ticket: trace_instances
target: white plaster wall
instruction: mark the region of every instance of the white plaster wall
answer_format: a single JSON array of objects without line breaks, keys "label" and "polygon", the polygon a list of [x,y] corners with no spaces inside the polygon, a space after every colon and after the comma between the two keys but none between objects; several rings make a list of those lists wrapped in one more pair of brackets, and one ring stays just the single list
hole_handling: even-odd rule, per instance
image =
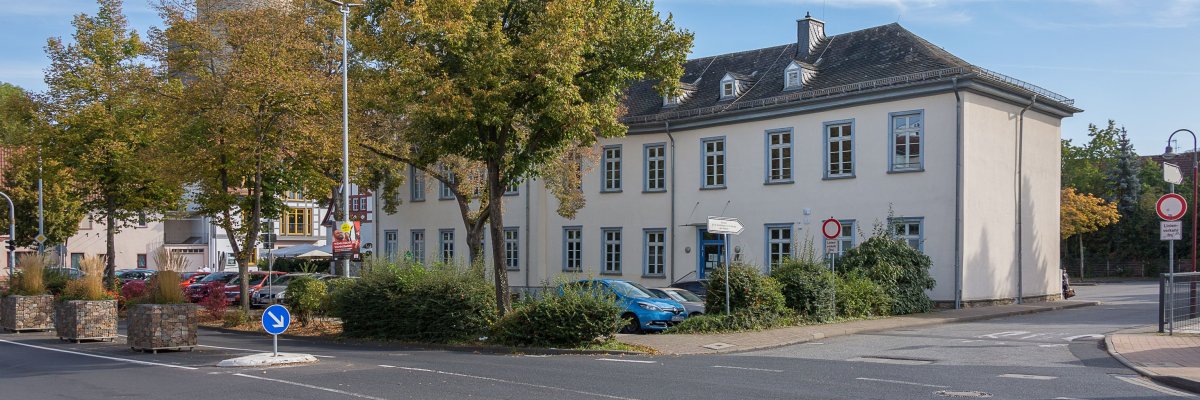
[{"label": "white plaster wall", "polygon": [[[146,227],[135,227],[123,228],[115,237],[114,243],[116,252],[114,261],[118,269],[137,268],[137,254],[147,254],[147,267],[152,268],[156,267],[153,257],[154,252],[163,244],[164,230],[164,223],[160,221],[148,221]],[[89,257],[107,253],[105,224],[93,221],[89,224],[84,222],[77,234],[67,240],[67,253],[64,257],[64,261],[68,266],[71,260],[70,255],[74,253],[82,253]]]}]

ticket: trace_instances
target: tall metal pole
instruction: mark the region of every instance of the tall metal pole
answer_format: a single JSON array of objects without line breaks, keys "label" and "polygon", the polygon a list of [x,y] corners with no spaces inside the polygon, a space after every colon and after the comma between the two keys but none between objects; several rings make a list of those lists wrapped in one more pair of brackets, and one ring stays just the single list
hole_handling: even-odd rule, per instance
[{"label": "tall metal pole", "polygon": [[[38,237],[42,238],[44,235],[43,187],[42,166],[42,161],[39,147],[38,168]],[[38,250],[39,254],[44,254],[44,248],[45,250],[44,242],[39,240],[38,243]]]},{"label": "tall metal pole", "polygon": [[[343,88],[343,164],[341,188],[342,192],[341,201],[341,222],[349,221],[349,160],[348,107],[348,16],[350,12],[350,7],[360,4],[351,4],[334,0],[325,0],[338,6],[343,18],[342,30],[343,52],[342,68]],[[349,277],[350,258],[346,257],[341,262],[343,276]],[[335,222],[334,229],[340,228],[340,224]]]},{"label": "tall metal pole", "polygon": [[731,247],[730,234],[724,234],[725,242],[725,257],[726,255],[724,287],[725,297],[725,311],[726,315],[730,314],[730,291],[729,276],[731,264]]},{"label": "tall metal pole", "polygon": [[[3,196],[5,200],[7,200],[9,204],[9,216],[10,221],[9,234],[10,240],[15,241],[15,207],[13,202],[7,194],[0,192],[0,196]],[[9,275],[10,277],[14,274],[15,266],[15,254],[14,250],[8,250]]]}]

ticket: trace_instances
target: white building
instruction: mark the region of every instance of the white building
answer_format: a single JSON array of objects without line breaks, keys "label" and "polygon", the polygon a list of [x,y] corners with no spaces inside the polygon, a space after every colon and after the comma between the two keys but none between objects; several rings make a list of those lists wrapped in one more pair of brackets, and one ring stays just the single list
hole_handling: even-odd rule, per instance
[{"label": "white building", "polygon": [[[1065,97],[967,63],[895,24],[826,37],[823,22],[807,17],[799,21],[796,43],[691,60],[685,63],[684,92],[665,99],[651,90],[652,82],[639,83],[628,91],[628,136],[599,142],[602,158],[583,183],[588,203],[572,221],[555,215],[555,199],[537,182],[527,182],[504,203],[513,287],[537,287],[564,273],[619,277],[655,287],[706,276],[729,249],[704,229],[707,216],[736,216],[748,228],[731,242],[736,259],[766,267],[795,252],[804,241],[820,238],[819,222],[833,216],[846,226],[838,248],[842,252],[862,241],[876,223],[884,223],[932,258],[937,285],[929,295],[945,306],[961,299],[966,305],[1059,297],[1059,243],[1060,121],[1082,110]],[[412,191],[397,213],[380,217],[386,248],[421,258],[465,257],[464,230],[454,201],[439,199],[436,181],[425,179],[426,191]]]}]

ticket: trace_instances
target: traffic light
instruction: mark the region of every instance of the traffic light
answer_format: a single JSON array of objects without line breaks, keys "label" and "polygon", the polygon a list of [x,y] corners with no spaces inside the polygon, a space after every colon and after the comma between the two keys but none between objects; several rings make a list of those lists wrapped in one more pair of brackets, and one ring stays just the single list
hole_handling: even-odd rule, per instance
[{"label": "traffic light", "polygon": [[16,247],[15,240],[10,239],[5,241],[7,250],[10,251],[15,251]]}]

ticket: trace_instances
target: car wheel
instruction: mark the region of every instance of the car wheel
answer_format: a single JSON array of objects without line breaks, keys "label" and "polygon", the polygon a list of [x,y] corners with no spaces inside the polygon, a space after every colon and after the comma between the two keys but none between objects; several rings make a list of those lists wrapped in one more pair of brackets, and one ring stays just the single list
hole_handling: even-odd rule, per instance
[{"label": "car wheel", "polygon": [[631,334],[637,334],[642,332],[640,322],[636,315],[628,313],[621,317],[629,322],[621,329],[620,333]]}]

